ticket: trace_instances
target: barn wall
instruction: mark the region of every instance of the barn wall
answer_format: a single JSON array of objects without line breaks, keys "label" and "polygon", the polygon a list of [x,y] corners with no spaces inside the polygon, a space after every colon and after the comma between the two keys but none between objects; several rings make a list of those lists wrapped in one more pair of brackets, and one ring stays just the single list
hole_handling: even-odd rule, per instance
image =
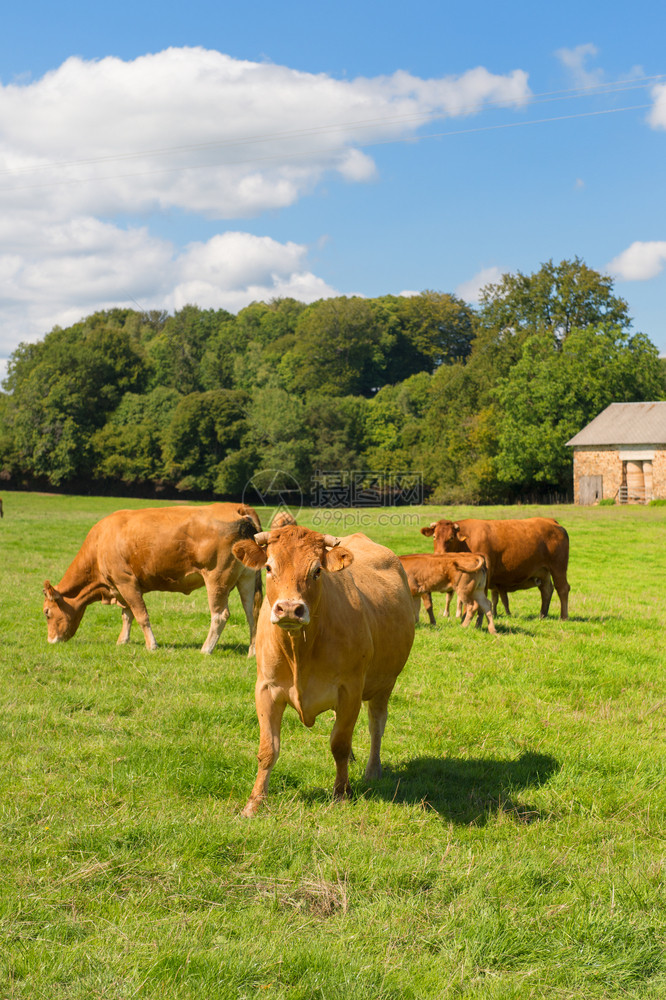
[{"label": "barn wall", "polygon": [[654,458],[652,464],[653,486],[653,498],[666,498],[666,447],[661,448],[655,448]]},{"label": "barn wall", "polygon": [[[582,476],[603,476],[603,498],[615,498],[622,483],[622,461],[620,453],[627,458],[627,446],[622,446],[602,448],[598,446],[574,446],[574,503],[580,503],[580,480]],[[666,498],[666,446],[649,446],[649,452],[652,456],[652,494],[654,498]],[[636,456],[643,458],[642,453],[636,451]]]},{"label": "barn wall", "polygon": [[603,498],[614,497],[618,491],[622,481],[622,462],[619,457],[619,449],[580,448],[576,447],[574,451],[574,504],[580,503],[580,477],[585,476],[596,476],[601,475],[603,479]]}]

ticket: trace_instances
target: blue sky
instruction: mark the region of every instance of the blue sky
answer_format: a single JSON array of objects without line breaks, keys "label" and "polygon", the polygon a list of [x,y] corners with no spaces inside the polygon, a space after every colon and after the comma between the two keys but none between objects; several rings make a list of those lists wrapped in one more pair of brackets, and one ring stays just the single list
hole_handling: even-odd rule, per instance
[{"label": "blue sky", "polygon": [[187,302],[235,311],[253,300],[288,294],[307,301],[333,294],[377,295],[434,289],[474,300],[480,286],[508,271],[532,272],[545,260],[581,257],[589,266],[614,276],[616,292],[626,298],[635,323],[666,355],[666,209],[663,196],[666,159],[666,13],[660,2],[534,4],[413,2],[228,3],[26,3],[4,11],[0,48],[0,365],[21,340],[34,340],[101,307],[178,308]]}]

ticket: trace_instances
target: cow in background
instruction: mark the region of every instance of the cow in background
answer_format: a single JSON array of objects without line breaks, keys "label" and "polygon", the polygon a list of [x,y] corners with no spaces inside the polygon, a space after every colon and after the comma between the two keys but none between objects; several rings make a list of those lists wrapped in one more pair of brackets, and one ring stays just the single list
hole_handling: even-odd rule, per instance
[{"label": "cow in background", "polygon": [[134,618],[142,628],[147,649],[157,649],[143,595],[151,591],[167,591],[187,594],[202,586],[206,587],[211,617],[209,632],[201,651],[211,654],[229,617],[228,596],[234,586],[238,589],[250,630],[250,655],[254,655],[256,623],[262,599],[261,574],[245,568],[233,555],[231,546],[243,539],[251,539],[261,528],[258,516],[252,508],[242,504],[218,503],[206,506],[183,506],[118,511],[102,519],[89,532],[82,546],[57,587],[45,581],[43,610],[47,620],[49,643],[69,640],[76,632],[87,606],[96,601],[121,606],[123,622],[118,644],[128,643]]},{"label": "cow in background", "polygon": [[[486,597],[487,569],[484,557],[476,553],[461,553],[429,554],[419,553],[399,557],[405,571],[414,603],[415,621],[419,620],[421,597],[430,597],[431,592],[444,592],[449,597],[455,592],[459,605],[467,609],[462,625],[468,626],[474,614],[480,608],[476,627],[480,627],[482,615],[487,615],[489,633],[496,634],[491,603]],[[431,599],[423,602],[432,625],[436,624]]]},{"label": "cow in background", "polygon": [[568,617],[568,597],[570,589],[567,578],[569,539],[566,531],[555,519],[539,517],[500,520],[464,519],[455,522],[443,519],[420,529],[423,535],[433,537],[435,552],[478,552],[485,556],[488,569],[488,587],[493,590],[509,592],[538,585],[541,595],[541,617],[547,617],[553,590],[557,590],[561,605],[560,618],[565,621]]},{"label": "cow in background", "polygon": [[319,714],[332,708],[336,715],[329,742],[336,766],[334,798],[349,794],[348,766],[354,727],[363,701],[367,701],[371,746],[365,778],[375,778],[381,774],[380,745],[386,722],[389,697],[411,650],[415,627],[411,595],[399,558],[390,550],[359,533],[340,539],[291,524],[234,544],[233,554],[253,571],[266,566],[266,593],[257,628],[257,677],[255,699],[260,728],[259,767],[254,787],[243,814],[252,817],[267,796],[270,775],[279,753],[282,715],[289,704],[308,728]]}]

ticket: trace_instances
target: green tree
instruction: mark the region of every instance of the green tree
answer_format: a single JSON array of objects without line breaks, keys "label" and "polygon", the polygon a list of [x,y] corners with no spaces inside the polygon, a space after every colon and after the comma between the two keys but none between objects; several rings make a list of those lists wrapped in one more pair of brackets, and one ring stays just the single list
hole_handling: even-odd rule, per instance
[{"label": "green tree", "polygon": [[[230,376],[234,365],[227,366],[223,331],[226,327],[235,323],[234,317],[224,310],[202,310],[192,305],[187,305],[166,320],[161,330],[146,344],[147,355],[152,368],[152,386],[160,385],[176,389],[184,395],[204,389],[201,367],[206,351],[213,350],[221,366],[216,385],[231,385]],[[208,386],[213,380],[213,360],[209,357],[207,361],[207,378]],[[216,345],[216,337],[221,338],[222,344]]]},{"label": "green tree", "polygon": [[381,322],[392,336],[392,342],[386,357],[382,383],[394,384],[420,372],[433,373],[440,365],[463,361],[469,356],[476,331],[476,319],[474,311],[461,299],[453,295],[427,290],[416,296],[388,296],[370,301]]},{"label": "green tree", "polygon": [[423,467],[423,418],[428,409],[431,377],[427,372],[420,372],[395,385],[386,385],[366,405],[364,466],[373,471],[421,471]]},{"label": "green tree", "polygon": [[334,396],[358,395],[371,396],[384,381],[383,374],[386,355],[391,345],[391,338],[378,320],[370,302],[366,299],[342,297],[317,301],[307,308],[299,317],[296,334],[297,338],[293,351],[298,363],[293,366],[293,388],[303,394],[314,390]]},{"label": "green tree", "polygon": [[275,381],[254,391],[248,409],[248,430],[243,443],[245,448],[254,447],[257,458],[253,473],[269,469],[283,471],[303,486],[309,478],[309,465],[310,443],[305,423],[305,405],[303,400],[284,389]]},{"label": "green tree", "polygon": [[365,417],[370,404],[365,398],[356,396],[334,397],[311,394],[306,401],[304,413],[304,422],[308,443],[308,459],[310,478],[318,471],[344,471],[360,468],[364,437]]},{"label": "green tree", "polygon": [[561,347],[572,329],[579,329],[604,323],[627,330],[631,324],[626,301],[613,294],[613,279],[590,268],[577,257],[555,264],[550,259],[534,274],[505,274],[498,283],[489,285],[482,291],[479,312],[479,329],[471,360],[500,376],[505,375],[520,356],[525,339],[542,334],[557,350]]},{"label": "green tree", "polygon": [[112,314],[107,324],[105,314],[96,314],[85,321],[65,330],[56,328],[38,344],[21,344],[11,357],[5,383],[11,398],[7,405],[6,420],[12,434],[16,456],[23,473],[46,477],[54,486],[74,478],[91,476],[94,457],[92,437],[116,406],[125,392],[143,390],[147,376],[147,369],[140,349],[126,329],[118,325],[116,316]]},{"label": "green tree", "polygon": [[572,473],[572,454],[565,442],[612,402],[627,402],[657,399],[663,390],[657,348],[642,334],[630,335],[619,328],[605,325],[570,330],[559,351],[541,337],[528,338],[524,343],[521,357],[508,376],[499,381],[496,395],[501,415],[495,469],[498,480],[519,491],[535,484],[546,484],[565,490],[570,489]]},{"label": "green tree", "polygon": [[105,479],[114,479],[128,483],[147,483],[161,481],[166,475],[164,450],[167,430],[181,397],[176,390],[160,386],[146,394],[126,393],[117,408],[102,428],[95,433],[92,444],[95,452],[94,476]]},{"label": "green tree", "polygon": [[170,423],[165,433],[164,451],[166,475],[182,490],[209,490],[214,487],[218,474],[218,467],[230,453],[238,450],[247,427],[246,415],[249,398],[244,392],[236,390],[213,390],[202,393],[192,393],[180,399],[173,412]]}]

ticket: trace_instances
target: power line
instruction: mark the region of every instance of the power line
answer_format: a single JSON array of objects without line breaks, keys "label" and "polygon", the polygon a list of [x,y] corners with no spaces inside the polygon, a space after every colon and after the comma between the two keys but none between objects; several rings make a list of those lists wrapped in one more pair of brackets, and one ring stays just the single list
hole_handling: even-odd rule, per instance
[{"label": "power line", "polygon": [[[166,147],[142,151],[43,164],[29,167],[0,169],[0,176],[23,174],[39,170],[58,169],[124,161],[148,157],[220,148],[231,148],[277,140],[322,137],[340,132],[442,119],[450,116],[443,113],[421,112],[414,114],[373,118],[231,139],[222,139],[203,143]],[[9,188],[0,188],[0,192],[29,190],[47,187],[182,172],[197,169],[211,169],[221,166],[238,166],[271,161],[310,157],[327,152],[326,149],[311,148],[290,153],[286,152],[206,163],[196,163],[117,174],[83,178],[65,178]],[[555,116],[525,121],[520,121],[397,138],[373,139],[358,142],[353,148],[421,141],[432,138],[440,138],[606,115],[650,108],[651,103]],[[534,95],[524,103],[528,106],[584,97],[611,95],[644,88],[646,83],[664,79],[664,74],[634,80]],[[514,107],[517,102],[504,100],[462,109],[455,116],[496,108]]]},{"label": "power line", "polygon": [[[206,142],[154,148],[137,151],[48,163],[0,170],[0,175],[25,173],[33,171],[110,162],[185,152],[318,135],[332,134],[339,131],[362,129],[393,124],[405,124],[453,117],[452,113],[427,111],[393,116],[385,116],[312,126],[305,128],[231,138],[212,140]],[[477,104],[466,106],[455,112],[456,117],[496,108],[527,106],[570,99],[577,100],[585,97],[606,96],[643,88],[649,83],[663,79],[665,75],[659,74],[626,80],[531,95],[522,105],[520,101],[506,99],[484,103],[481,108]]]}]

